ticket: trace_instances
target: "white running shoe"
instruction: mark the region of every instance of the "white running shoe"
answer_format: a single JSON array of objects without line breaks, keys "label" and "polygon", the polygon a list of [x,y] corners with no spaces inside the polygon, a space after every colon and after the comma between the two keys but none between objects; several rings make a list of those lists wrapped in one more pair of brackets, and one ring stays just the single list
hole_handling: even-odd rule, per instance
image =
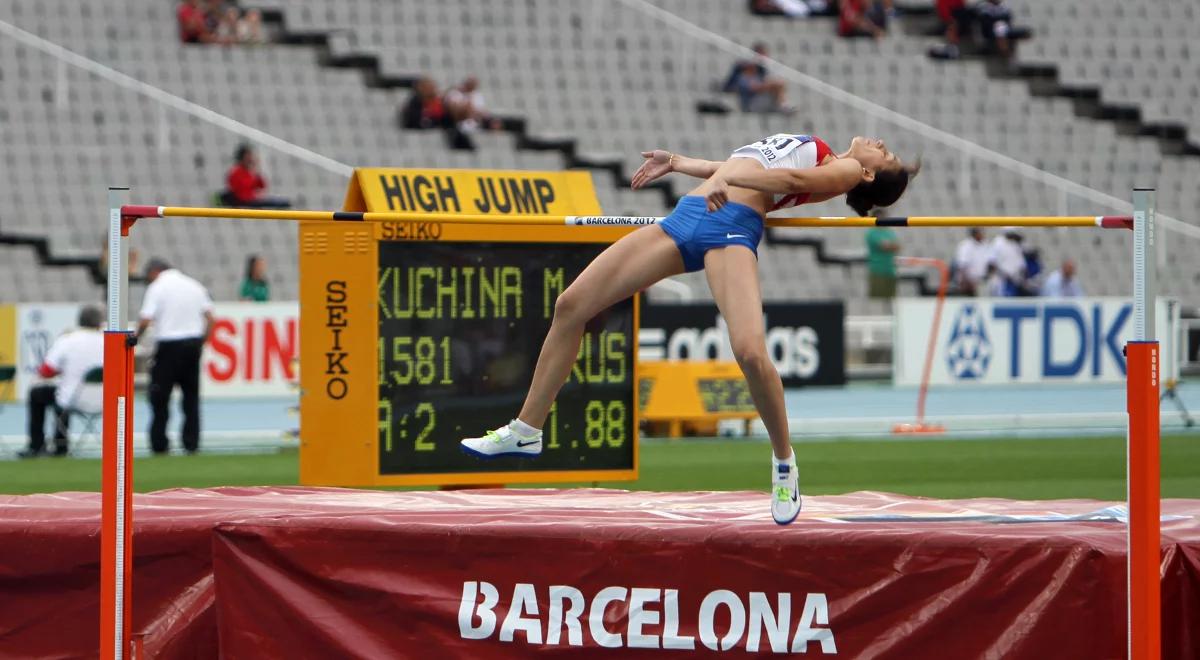
[{"label": "white running shoe", "polygon": [[493,431],[489,431],[481,437],[463,439],[460,444],[461,448],[468,454],[481,458],[487,459],[505,456],[536,457],[541,453],[543,444],[541,430],[530,436],[525,436],[512,429],[509,425],[505,425]]},{"label": "white running shoe", "polygon": [[798,472],[794,453],[787,461],[781,462],[772,457],[772,493],[771,510],[774,521],[781,525],[789,524],[795,520],[802,507],[802,501],[799,490]]}]

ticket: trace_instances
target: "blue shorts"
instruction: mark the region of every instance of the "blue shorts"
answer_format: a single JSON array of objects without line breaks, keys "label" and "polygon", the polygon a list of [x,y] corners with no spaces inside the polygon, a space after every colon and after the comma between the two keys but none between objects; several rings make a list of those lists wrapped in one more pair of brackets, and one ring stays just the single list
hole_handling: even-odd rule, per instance
[{"label": "blue shorts", "polygon": [[707,250],[733,245],[741,245],[748,248],[757,256],[757,248],[763,233],[763,219],[754,209],[740,203],[728,202],[716,212],[708,212],[705,198],[698,196],[685,196],[680,199],[674,211],[661,222],[660,226],[675,242],[681,254],[686,272],[692,272],[704,269],[704,257]]}]

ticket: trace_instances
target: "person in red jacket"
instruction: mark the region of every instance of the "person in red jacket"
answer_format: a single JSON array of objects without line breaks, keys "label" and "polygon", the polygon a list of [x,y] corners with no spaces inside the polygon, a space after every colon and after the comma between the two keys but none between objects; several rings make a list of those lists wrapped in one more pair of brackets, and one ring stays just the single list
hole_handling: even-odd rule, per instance
[{"label": "person in red jacket", "polygon": [[204,9],[200,5],[200,0],[185,0],[177,6],[177,18],[180,40],[184,43],[209,43],[213,41],[213,36],[207,25]]},{"label": "person in red jacket", "polygon": [[267,184],[259,169],[256,154],[248,144],[240,144],[235,153],[235,163],[230,169],[226,178],[226,189],[220,196],[223,205],[231,207],[272,208],[288,208],[292,205],[289,200],[279,197],[264,195]]},{"label": "person in red jacket", "polygon": [[840,4],[838,30],[839,36],[850,38],[857,37],[868,37],[879,39],[886,34],[888,15],[891,11],[891,0],[842,0]]}]

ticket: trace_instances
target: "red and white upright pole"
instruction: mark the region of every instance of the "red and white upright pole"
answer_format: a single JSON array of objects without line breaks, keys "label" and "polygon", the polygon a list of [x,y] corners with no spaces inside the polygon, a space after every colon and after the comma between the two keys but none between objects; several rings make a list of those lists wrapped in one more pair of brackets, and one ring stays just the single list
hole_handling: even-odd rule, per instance
[{"label": "red and white upright pole", "polygon": [[898,257],[899,262],[903,265],[924,266],[936,267],[939,274],[939,283],[936,303],[929,335],[918,396],[916,420],[915,424],[900,423],[893,427],[893,434],[918,434],[923,433],[934,434],[945,433],[944,425],[925,422],[925,409],[931,372],[939,334],[941,318],[948,289],[949,277],[949,266],[944,260],[932,258],[914,257]]},{"label": "red and white upright pole", "polygon": [[1126,345],[1128,432],[1127,436],[1128,560],[1129,657],[1134,660],[1158,660],[1161,656],[1160,587],[1160,493],[1159,346],[1155,332],[1156,264],[1155,257],[1155,190],[1139,188],[1134,190],[1134,242],[1133,257],[1134,279],[1134,339]]},{"label": "red and white upright pole", "polygon": [[104,659],[127,660],[131,655],[130,621],[132,582],[132,460],[133,374],[134,368],[133,335],[128,329],[126,306],[128,287],[128,230],[132,223],[122,217],[121,206],[128,201],[128,187],[109,187],[108,294],[108,317],[104,339],[103,428],[101,547],[100,640],[99,657]]}]

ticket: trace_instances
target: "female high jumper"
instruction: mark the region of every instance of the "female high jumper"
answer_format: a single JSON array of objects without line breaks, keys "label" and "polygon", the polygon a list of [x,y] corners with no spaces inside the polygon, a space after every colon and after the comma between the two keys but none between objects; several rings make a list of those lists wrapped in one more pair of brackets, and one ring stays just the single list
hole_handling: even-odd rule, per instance
[{"label": "female high jumper", "polygon": [[821,202],[841,195],[860,216],[875,208],[889,206],[899,199],[917,168],[904,164],[881,140],[855,137],[846,151],[836,155],[822,139],[805,135],[776,134],[735,150],[727,161],[706,161],[659,150],[642,153],[645,159],[631,181],[634,190],[674,171],[703,179],[661,223],[636,230],[606,248],[558,297],[550,330],[544,342],[523,407],[512,422],[480,437],[461,440],[463,450],[478,457],[518,456],[533,457],[542,453],[542,428],[554,400],[576,360],[585,324],[599,312],[668,276],[704,269],[716,304],[726,322],[733,354],[745,377],[754,403],[773,444],[771,514],[779,525],[792,522],[801,509],[797,468],[790,440],[781,379],[767,355],[756,251],[768,212],[807,203]]}]

